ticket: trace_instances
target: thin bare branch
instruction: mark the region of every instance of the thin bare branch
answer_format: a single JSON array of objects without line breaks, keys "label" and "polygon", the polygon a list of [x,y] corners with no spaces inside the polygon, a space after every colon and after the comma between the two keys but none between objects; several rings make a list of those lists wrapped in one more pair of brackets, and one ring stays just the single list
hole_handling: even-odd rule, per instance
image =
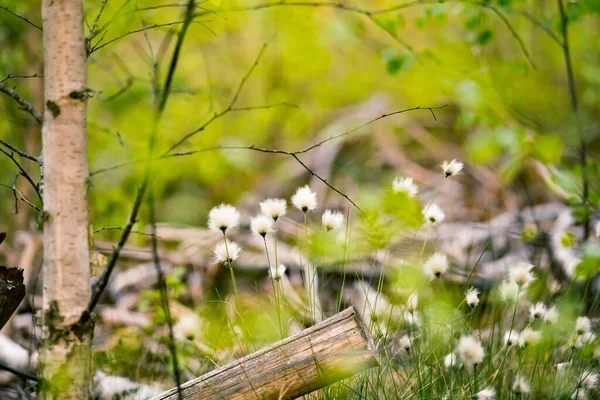
[{"label": "thin bare branch", "polygon": [[363,124],[349,131],[344,132],[336,135],[333,135],[305,149],[294,152],[294,154],[300,154],[308,152],[321,145],[330,141],[353,133],[361,129],[366,126],[371,124],[379,120],[395,115],[417,110],[429,110],[432,114],[435,120],[437,120],[433,110],[444,109],[447,105],[442,106],[432,107],[423,107],[419,106],[407,109],[396,111],[382,115],[366,122]]},{"label": "thin bare branch", "polygon": [[264,43],[253,63],[240,82],[228,106],[219,112],[213,114],[213,116],[198,128],[186,134],[168,149],[163,155],[167,155],[173,150],[198,133],[206,129],[211,123],[232,111],[239,97],[239,95],[245,84],[258,64],[268,44],[269,43]]},{"label": "thin bare branch", "polygon": [[0,140],[0,144],[4,146],[12,151],[22,157],[38,163],[39,165],[41,162],[40,158],[31,155],[20,150],[9,143],[1,139]]},{"label": "thin bare branch", "polygon": [[0,79],[0,83],[2,83],[10,79],[19,78],[27,79],[32,78],[42,78],[45,76],[36,73],[32,75],[22,75],[14,74],[16,75],[10,74],[9,74],[4,78],[1,81]]},{"label": "thin bare branch", "polygon": [[108,0],[103,0],[99,11],[94,20],[89,33],[86,39],[88,41],[92,39],[95,35],[95,31],[98,25],[99,20],[101,17],[105,9],[106,5],[108,2]]},{"label": "thin bare branch", "polygon": [[90,49],[89,55],[125,37],[136,33],[143,32],[149,30],[158,28],[163,27],[176,25],[184,23],[184,21],[176,21],[174,22],[165,23],[159,24],[155,24],[145,27],[129,31],[106,42],[102,44],[96,43],[97,44]]},{"label": "thin bare branch", "polygon": [[93,290],[93,293],[90,301],[86,309],[82,314],[79,321],[80,325],[86,323],[91,317],[92,313],[96,306],[103,292],[108,284],[109,279],[116,265],[116,263],[125,244],[132,230],[134,225],[137,221],[137,218],[148,183],[148,179],[145,179],[142,183],[137,192],[130,216],[116,247],[114,248],[108,263],[102,275]]},{"label": "thin bare branch", "polygon": [[14,12],[7,7],[5,6],[0,6],[0,9],[2,9],[8,12],[14,16],[24,21],[37,29],[41,31],[43,30],[42,27],[34,23],[25,17]]},{"label": "thin bare branch", "polygon": [[14,99],[22,108],[22,109],[26,111],[34,117],[38,123],[43,124],[43,116],[26,100],[13,90],[14,89],[4,85],[4,84],[0,83],[0,91],[8,95]]},{"label": "thin bare branch", "polygon": [[41,202],[43,203],[43,199],[38,186],[33,180],[31,177],[20,164],[15,158],[13,154],[9,153],[1,148],[0,147],[0,151],[13,161],[14,164],[18,167],[20,175],[22,175],[30,184],[38,196]]},{"label": "thin bare branch", "polygon": [[[16,198],[17,193],[18,194],[22,201],[23,201],[31,207],[35,209],[40,212],[43,212],[43,210],[31,202],[22,192],[17,189],[15,183],[11,186],[1,183],[0,182],[0,186],[5,187],[12,190],[15,195],[15,200]],[[17,209],[17,214],[18,212],[18,207]],[[16,202],[15,205],[16,207]]]},{"label": "thin bare branch", "polygon": [[[93,230],[95,231],[92,232],[97,233],[109,230],[116,230],[123,231],[126,229],[125,228],[117,226],[106,226],[104,227]],[[132,234],[137,234],[145,236],[154,236],[152,235],[154,234],[137,231],[133,231],[133,230],[129,232]],[[161,237],[156,236],[159,238]]]}]

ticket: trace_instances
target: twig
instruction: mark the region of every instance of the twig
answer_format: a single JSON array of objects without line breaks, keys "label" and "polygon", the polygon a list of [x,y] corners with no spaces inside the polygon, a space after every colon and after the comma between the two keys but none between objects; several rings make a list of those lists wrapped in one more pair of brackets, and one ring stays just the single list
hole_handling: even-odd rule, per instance
[{"label": "twig", "polygon": [[0,6],[0,9],[3,9],[11,14],[16,17],[26,22],[32,26],[36,28],[41,31],[43,30],[42,27],[32,22],[28,19],[14,12],[7,7],[5,6]]},{"label": "twig", "polygon": [[0,147],[0,152],[1,152],[11,159],[13,162],[18,168],[20,173],[31,185],[42,203],[43,205],[43,199],[38,186],[33,180],[31,177],[14,157],[14,155],[9,153],[1,148]]},{"label": "twig", "polygon": [[176,44],[174,49],[173,54],[162,92],[162,95],[159,100],[157,106],[157,110],[160,116],[164,110],[168,99],[172,82],[182,48],[185,37],[190,24],[194,18],[195,0],[189,0],[186,9],[182,28],[179,32]]},{"label": "twig", "polygon": [[[108,230],[119,230],[124,232],[125,228],[117,226],[107,226],[100,228],[93,231],[95,233],[97,233]],[[137,231],[133,231],[133,230],[129,233],[136,234],[147,236],[154,236],[152,235],[154,234]],[[158,235],[157,238],[161,238]]]},{"label": "twig", "polygon": [[168,149],[163,155],[164,156],[169,154],[173,150],[178,147],[190,138],[200,132],[201,132],[214,121],[232,111],[233,111],[233,107],[237,101],[240,93],[248,79],[258,64],[268,44],[269,43],[264,43],[259,52],[252,65],[240,82],[228,106],[219,112],[215,113],[209,120],[196,129],[186,134]]},{"label": "twig", "polygon": [[3,92],[8,95],[12,97],[23,109],[29,113],[35,118],[38,123],[43,124],[43,118],[41,114],[27,101],[17,93],[11,88],[4,85],[4,84],[0,83],[0,92]]},{"label": "twig", "polygon": [[9,143],[1,139],[0,138],[0,143],[15,153],[22,157],[38,163],[39,165],[41,162],[40,158],[31,155],[20,150]]},{"label": "twig", "polygon": [[92,313],[96,306],[103,292],[108,284],[109,278],[113,271],[122,250],[132,230],[134,225],[137,221],[137,218],[148,183],[148,179],[145,178],[138,190],[136,196],[130,216],[117,245],[113,250],[112,254],[103,274],[94,288],[90,302],[82,314],[79,321],[80,325],[86,323],[91,317]]},{"label": "twig", "polygon": [[95,31],[98,25],[99,20],[101,17],[108,1],[109,0],[103,0],[99,11],[94,20],[89,33],[86,39],[89,42],[95,35]]},{"label": "twig", "polygon": [[158,252],[158,245],[156,233],[156,220],[154,204],[154,197],[152,194],[152,189],[150,189],[149,202],[149,217],[151,226],[152,238],[152,255],[153,261],[157,274],[157,281],[159,289],[162,308],[168,328],[168,346],[173,362],[173,370],[176,383],[178,399],[183,400],[183,396],[181,388],[181,374],[175,341],[173,327],[173,321],[171,313],[167,288],[166,281],[161,265],[160,258]]},{"label": "twig", "polygon": [[16,200],[17,200],[16,194],[17,195],[18,194],[22,201],[23,201],[30,206],[40,212],[43,212],[43,210],[31,202],[22,192],[17,189],[15,183],[11,186],[1,183],[0,182],[0,186],[5,187],[12,190],[15,196],[15,201],[16,213],[18,213],[18,209]]},{"label": "twig", "polygon": [[4,79],[0,80],[0,83],[2,83],[10,79],[19,78],[27,79],[34,78],[43,78],[44,76],[36,73],[32,75],[18,75],[8,74]]},{"label": "twig", "polygon": [[131,30],[106,42],[102,44],[98,44],[103,40],[101,39],[97,42],[95,46],[92,46],[89,52],[89,55],[105,47],[110,44],[115,42],[125,37],[136,33],[143,32],[148,30],[162,27],[171,26],[184,23],[184,21],[176,21],[174,22],[165,23],[159,24],[154,24],[146,27],[138,28],[140,29]]},{"label": "twig", "polygon": [[[242,7],[219,10],[220,13],[233,12],[256,11],[269,8],[287,6],[319,8],[320,7],[333,8],[366,16],[372,21],[381,29],[386,29],[383,25],[378,23],[374,18],[376,16],[398,11],[403,9],[430,4],[440,4],[446,2],[464,3],[489,9],[493,11],[502,21],[518,43],[522,51],[531,65],[535,68],[534,64],[522,40],[505,16],[501,12],[499,8],[485,1],[467,0],[416,0],[403,3],[394,6],[378,9],[367,9],[336,2],[315,2],[293,1],[280,0],[275,2],[257,4],[247,7]],[[196,14],[196,16],[201,16],[213,13],[213,11],[204,11]],[[393,35],[392,36],[401,44],[409,49],[411,48]]]}]

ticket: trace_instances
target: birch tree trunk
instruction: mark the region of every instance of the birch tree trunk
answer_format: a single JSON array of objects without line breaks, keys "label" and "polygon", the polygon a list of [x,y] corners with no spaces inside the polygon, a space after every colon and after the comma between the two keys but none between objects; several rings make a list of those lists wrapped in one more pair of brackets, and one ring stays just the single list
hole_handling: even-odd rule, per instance
[{"label": "birch tree trunk", "polygon": [[90,298],[90,269],[89,264],[87,186],[88,173],[86,147],[86,93],[87,83],[82,0],[42,0],[44,60],[44,83],[45,109],[42,133],[43,155],[43,191],[45,218],[44,233],[43,297],[44,301],[44,342],[41,356],[42,398],[81,399],[90,398],[91,376],[91,339],[93,331],[93,322],[83,326],[77,323]]}]

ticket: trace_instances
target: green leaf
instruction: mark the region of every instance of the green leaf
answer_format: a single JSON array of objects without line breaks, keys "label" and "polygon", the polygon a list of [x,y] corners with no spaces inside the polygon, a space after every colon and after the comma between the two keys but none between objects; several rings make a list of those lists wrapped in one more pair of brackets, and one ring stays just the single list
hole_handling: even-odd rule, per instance
[{"label": "green leaf", "polygon": [[479,32],[477,39],[477,43],[482,46],[486,45],[487,44],[493,40],[494,36],[494,32],[490,29],[486,29],[484,30]]},{"label": "green leaf", "polygon": [[531,152],[534,157],[545,163],[559,163],[562,157],[562,148],[563,146],[561,138],[556,135],[539,135],[534,138],[531,148]]}]

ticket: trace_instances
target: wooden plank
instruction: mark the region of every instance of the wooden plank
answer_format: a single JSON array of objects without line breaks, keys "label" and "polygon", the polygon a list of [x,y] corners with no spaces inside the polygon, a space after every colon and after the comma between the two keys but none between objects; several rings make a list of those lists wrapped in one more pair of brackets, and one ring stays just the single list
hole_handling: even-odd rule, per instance
[{"label": "wooden plank", "polygon": [[25,296],[25,286],[23,282],[23,270],[16,268],[8,268],[0,265],[0,330],[5,325],[17,308]]},{"label": "wooden plank", "polygon": [[[297,334],[192,380],[182,385],[183,398],[193,400],[226,399],[291,399],[304,395],[338,380],[349,377],[357,373],[378,365],[375,347],[364,324],[355,309],[351,307]],[[151,399],[156,400],[178,399],[176,387]]]}]

